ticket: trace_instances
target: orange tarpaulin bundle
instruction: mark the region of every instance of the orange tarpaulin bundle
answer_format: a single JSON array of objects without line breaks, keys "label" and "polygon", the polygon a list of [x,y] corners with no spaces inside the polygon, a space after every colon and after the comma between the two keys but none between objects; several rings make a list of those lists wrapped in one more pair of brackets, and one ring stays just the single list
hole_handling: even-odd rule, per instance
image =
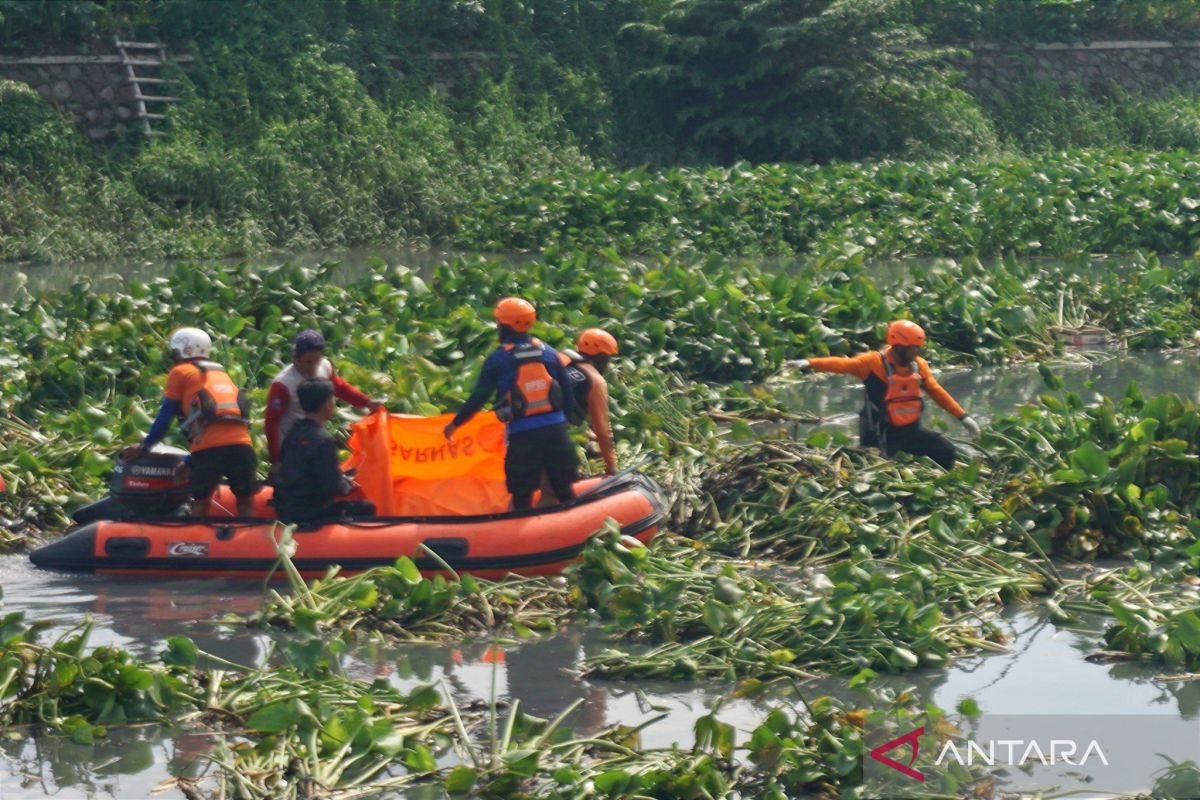
[{"label": "orange tarpaulin bundle", "polygon": [[511,500],[504,485],[505,427],[492,412],[480,413],[456,431],[450,442],[445,439],[442,429],[454,418],[450,414],[428,417],[389,414],[382,409],[351,425],[352,433],[349,443],[352,454],[343,467],[359,469],[355,478],[365,497],[373,501],[380,516],[467,515],[503,512]]}]

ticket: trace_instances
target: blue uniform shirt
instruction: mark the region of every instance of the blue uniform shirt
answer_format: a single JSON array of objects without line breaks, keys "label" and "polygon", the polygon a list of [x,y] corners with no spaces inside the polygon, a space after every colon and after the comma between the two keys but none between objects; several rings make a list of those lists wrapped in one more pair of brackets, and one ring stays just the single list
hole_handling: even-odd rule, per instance
[{"label": "blue uniform shirt", "polygon": [[[494,398],[498,402],[503,401],[515,384],[517,368],[513,353],[502,346],[491,353],[485,361],[476,384],[471,394],[453,420],[455,427],[461,426],[483,407],[489,398]],[[542,360],[552,378],[562,390],[563,408],[569,408],[572,402],[571,383],[554,349],[543,343]],[[566,417],[562,409],[515,420],[508,423],[508,430],[510,434],[566,422]],[[525,333],[510,340],[504,344],[520,344],[529,342],[531,337]]]}]

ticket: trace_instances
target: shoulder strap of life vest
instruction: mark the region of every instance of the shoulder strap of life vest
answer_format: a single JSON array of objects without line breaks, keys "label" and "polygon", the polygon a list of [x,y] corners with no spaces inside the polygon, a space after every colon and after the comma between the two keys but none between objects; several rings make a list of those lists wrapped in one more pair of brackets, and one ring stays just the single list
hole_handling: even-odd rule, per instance
[{"label": "shoulder strap of life vest", "polygon": [[[892,362],[887,356],[887,351],[879,351],[882,362],[884,367],[886,379],[885,383],[890,384],[892,378],[895,374],[895,368]],[[918,384],[923,386],[923,379],[919,367],[915,361],[914,361],[910,369]]]},{"label": "shoulder strap of life vest", "polygon": [[[192,398],[188,408],[181,409],[181,413],[185,415],[180,427],[193,438],[198,437],[209,423],[217,422],[249,425],[249,410],[246,396],[233,382],[221,364],[208,360],[198,360],[193,363],[201,373],[202,385]],[[209,390],[209,373],[221,373],[233,388],[234,396],[216,397]]]}]

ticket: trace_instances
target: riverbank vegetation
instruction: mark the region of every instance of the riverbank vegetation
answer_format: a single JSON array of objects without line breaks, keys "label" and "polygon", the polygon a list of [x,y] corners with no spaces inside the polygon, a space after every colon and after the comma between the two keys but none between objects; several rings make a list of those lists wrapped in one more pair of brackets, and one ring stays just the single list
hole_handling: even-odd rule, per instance
[{"label": "riverbank vegetation", "polygon": [[[470,248],[615,247],[623,252],[834,253],[853,245],[886,255],[1189,250],[1196,226],[1189,194],[1196,168],[1182,152],[1200,140],[1200,107],[1186,87],[1141,95],[1106,86],[1084,93],[1029,79],[976,98],[958,86],[954,45],[981,36],[1029,41],[1048,35],[1089,37],[1112,29],[1185,36],[1197,22],[1187,3],[907,3],[900,0],[758,4],[744,16],[735,4],[702,0],[682,4],[543,0],[255,3],[211,14],[202,0],[168,3],[49,0],[0,4],[7,44],[24,51],[103,50],[112,35],[159,40],[195,59],[170,72],[182,101],[172,106],[165,136],[147,141],[138,133],[94,146],[56,109],[22,84],[0,81],[0,259],[38,261],[131,256],[193,258],[289,249],[432,240]],[[780,49],[807,54],[803,62],[777,59]]]}]

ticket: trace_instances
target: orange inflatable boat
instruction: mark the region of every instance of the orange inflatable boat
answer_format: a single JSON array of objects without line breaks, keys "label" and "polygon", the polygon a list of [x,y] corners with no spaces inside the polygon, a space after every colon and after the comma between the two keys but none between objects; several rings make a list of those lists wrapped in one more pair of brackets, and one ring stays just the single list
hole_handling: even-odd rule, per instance
[{"label": "orange inflatable boat", "polygon": [[[381,411],[356,424],[351,441],[352,456],[345,466],[356,468],[361,495],[374,501],[380,516],[334,520],[294,530],[292,561],[305,577],[320,577],[332,564],[352,573],[410,556],[425,573],[444,571],[443,562],[454,570],[488,578],[556,573],[577,557],[589,538],[612,518],[625,534],[647,542],[657,531],[665,509],[661,488],[650,478],[635,471],[576,483],[576,499],[564,504],[520,512],[506,511],[508,499],[503,487],[503,425],[490,414],[478,416],[456,434],[456,442],[446,443],[440,432],[448,418],[396,417]],[[277,568],[282,528],[274,518],[269,486],[256,494],[255,517],[239,518],[229,514],[235,503],[226,486],[219,490],[212,507],[224,515],[198,520],[184,516],[186,495],[174,467],[183,454],[161,447],[138,462],[122,464],[114,473],[111,496],[76,513],[77,527],[29,555],[35,566],[102,573],[172,576],[262,576]]]}]

